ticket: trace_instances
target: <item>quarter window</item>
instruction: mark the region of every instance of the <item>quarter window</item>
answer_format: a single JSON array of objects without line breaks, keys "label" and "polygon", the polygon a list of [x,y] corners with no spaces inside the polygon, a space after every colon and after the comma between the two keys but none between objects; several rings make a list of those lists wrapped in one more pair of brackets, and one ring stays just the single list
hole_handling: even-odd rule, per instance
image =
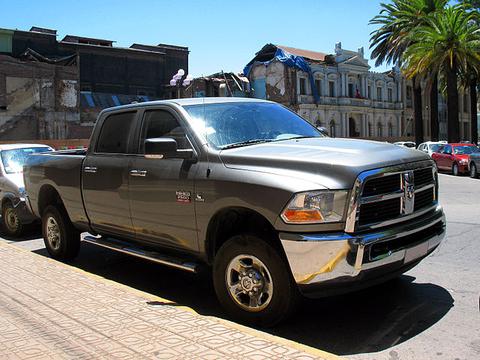
[{"label": "quarter window", "polygon": [[98,140],[96,151],[98,153],[127,153],[128,147],[128,141],[134,119],[136,112],[126,112],[115,114],[109,116],[104,120]]}]

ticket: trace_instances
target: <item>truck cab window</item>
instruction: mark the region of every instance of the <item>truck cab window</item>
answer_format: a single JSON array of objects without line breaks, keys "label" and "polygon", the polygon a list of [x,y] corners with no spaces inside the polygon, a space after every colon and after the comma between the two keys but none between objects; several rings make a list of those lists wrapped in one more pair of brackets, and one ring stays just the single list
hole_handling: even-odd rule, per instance
[{"label": "truck cab window", "polygon": [[97,143],[96,152],[99,153],[127,153],[128,149],[128,140],[132,125],[133,124],[136,112],[126,112],[124,113],[114,114],[109,116],[104,120]]},{"label": "truck cab window", "polygon": [[191,148],[184,129],[170,112],[162,110],[145,111],[140,147],[141,153],[144,153],[144,143],[145,139],[154,138],[159,138],[164,137],[176,139],[178,149],[189,149]]}]

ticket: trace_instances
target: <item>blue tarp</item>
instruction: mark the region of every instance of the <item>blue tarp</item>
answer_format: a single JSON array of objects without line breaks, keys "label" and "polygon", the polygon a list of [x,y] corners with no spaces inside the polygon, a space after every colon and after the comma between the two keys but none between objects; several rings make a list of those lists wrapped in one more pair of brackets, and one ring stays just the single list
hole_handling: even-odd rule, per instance
[{"label": "blue tarp", "polygon": [[[291,54],[286,51],[282,49],[277,47],[274,57],[270,60],[261,62],[263,64],[267,66],[273,61],[276,60],[281,62],[288,66],[301,70],[308,73],[313,95],[315,102],[319,102],[319,95],[315,85],[313,73],[309,64],[303,57]],[[254,63],[256,63],[255,59],[246,65],[243,71],[244,75],[248,77],[249,74]]]}]

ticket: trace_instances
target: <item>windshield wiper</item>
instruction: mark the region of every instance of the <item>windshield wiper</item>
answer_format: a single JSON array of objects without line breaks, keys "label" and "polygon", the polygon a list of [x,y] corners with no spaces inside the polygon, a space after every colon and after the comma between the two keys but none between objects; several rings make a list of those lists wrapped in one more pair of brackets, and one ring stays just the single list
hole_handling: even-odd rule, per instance
[{"label": "windshield wiper", "polygon": [[254,144],[271,142],[274,140],[268,139],[252,139],[250,140],[244,141],[230,144],[226,145],[221,148],[222,150],[245,146]]}]

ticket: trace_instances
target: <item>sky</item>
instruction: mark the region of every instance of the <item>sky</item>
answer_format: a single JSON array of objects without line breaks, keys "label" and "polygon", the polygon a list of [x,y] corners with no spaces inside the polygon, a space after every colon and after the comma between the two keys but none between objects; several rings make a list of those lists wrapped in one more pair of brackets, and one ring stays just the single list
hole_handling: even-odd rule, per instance
[{"label": "sky", "polygon": [[[0,16],[0,28],[27,30],[34,26],[56,29],[59,41],[67,34],[114,40],[115,46],[128,47],[133,43],[154,45],[162,43],[186,46],[190,49],[189,72],[195,76],[208,75],[222,70],[227,71],[241,72],[244,67],[265,44],[270,43],[333,54],[336,42],[342,42],[342,48],[353,50],[363,46],[368,57],[370,56],[369,45],[370,32],[376,28],[367,24],[380,11],[380,1],[374,0],[251,0],[235,1],[205,0],[201,1],[189,0],[126,0],[84,0],[80,1],[64,0],[23,1],[0,0],[0,8],[4,16]],[[389,67],[374,68],[374,61],[369,60],[373,71],[383,71]]]}]

